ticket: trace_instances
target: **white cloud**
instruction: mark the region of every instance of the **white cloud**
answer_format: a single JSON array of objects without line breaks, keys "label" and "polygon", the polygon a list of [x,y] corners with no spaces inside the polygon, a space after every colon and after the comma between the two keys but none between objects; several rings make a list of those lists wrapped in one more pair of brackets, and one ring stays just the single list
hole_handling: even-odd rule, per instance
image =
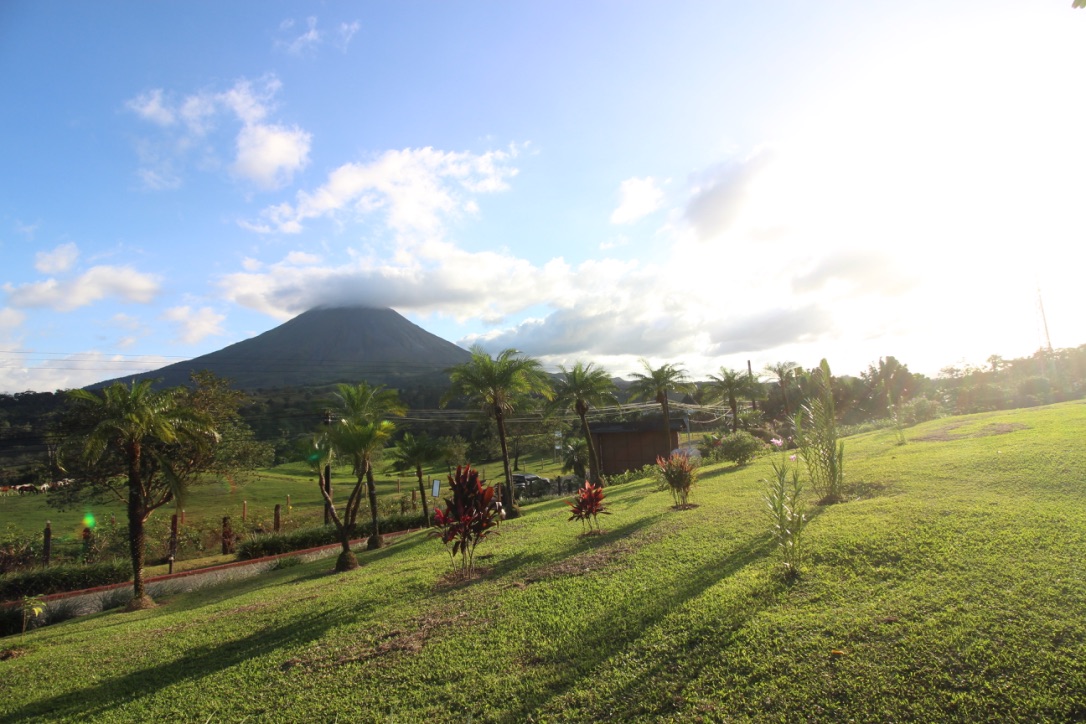
[{"label": "white cloud", "polygon": [[360,217],[382,210],[385,224],[394,231],[404,233],[413,231],[431,234],[438,232],[444,217],[472,210],[472,200],[465,194],[492,193],[508,188],[508,180],[518,172],[510,163],[517,153],[516,147],[480,154],[440,151],[428,147],[386,152],[370,163],[348,163],[332,171],[324,185],[310,192],[302,191],[298,193],[294,204],[284,203],[265,208],[262,222],[244,222],[243,226],[254,230],[298,233],[306,221],[350,210]]},{"label": "white cloud", "polygon": [[176,120],[175,112],[164,104],[164,91],[160,89],[153,89],[126,102],[126,107],[144,119],[161,126],[169,126],[174,124]]},{"label": "white cloud", "polygon": [[36,363],[18,363],[0,366],[0,392],[17,392],[25,390],[60,390],[78,388],[104,380],[155,370],[177,360],[163,357],[142,355],[136,357],[127,357],[123,355],[108,355],[94,350],[57,357],[50,357],[47,361]]},{"label": "white cloud", "polygon": [[178,325],[181,341],[187,344],[194,344],[211,335],[221,335],[225,334],[222,324],[226,316],[215,312],[211,307],[205,307],[195,310],[188,306],[178,306],[167,309],[162,318]]},{"label": "white cloud", "polygon": [[[319,46],[322,40],[322,34],[317,29],[317,18],[312,16],[307,18],[307,30],[303,33],[283,45],[289,53],[295,55],[302,55],[307,51],[312,50]],[[291,24],[285,29],[289,29],[293,27],[293,21]]]},{"label": "white cloud", "polygon": [[189,158],[195,156],[203,169],[214,169],[223,166],[210,134],[221,119],[232,120],[240,125],[234,140],[233,161],[229,167],[234,177],[250,182],[262,190],[276,189],[291,181],[295,173],[307,165],[312,135],[302,128],[267,121],[275,109],[275,99],[283,87],[277,76],[268,75],[256,81],[242,78],[222,92],[201,91],[171,103],[162,89],[154,89],[127,102],[126,106],[140,117],[159,126],[163,136],[156,139],[139,139],[136,144],[141,166],[136,172],[146,188],[154,190],[176,189],[182,185],[182,172]]},{"label": "white cloud", "polygon": [[294,173],[307,165],[311,135],[296,127],[290,128],[274,125],[261,125],[257,124],[244,127],[237,138],[237,158],[232,168],[235,174],[251,180],[263,189],[279,188],[290,181]]},{"label": "white cloud", "polygon": [[340,23],[337,30],[338,34],[338,40],[337,45],[342,51],[346,52],[351,41],[355,35],[360,29],[361,25],[357,20],[349,23],[346,22]]},{"label": "white cloud", "polygon": [[611,213],[610,222],[616,224],[628,224],[644,217],[661,207],[664,195],[662,190],[658,186],[655,179],[651,177],[639,178],[634,177],[623,181],[620,187],[620,199],[618,207]]},{"label": "white cloud", "polygon": [[35,267],[39,272],[47,274],[60,273],[67,271],[72,268],[78,258],[79,253],[77,245],[73,243],[68,243],[57,246],[52,252],[37,252],[35,258]]},{"label": "white cloud", "polygon": [[129,266],[95,266],[75,279],[64,281],[53,279],[16,286],[9,284],[3,285],[11,305],[22,308],[50,308],[56,311],[70,311],[106,298],[117,298],[127,302],[146,303],[151,301],[159,291],[159,278],[155,275],[141,273]]},{"label": "white cloud", "polygon": [[2,307],[0,310],[0,331],[5,332],[9,332],[19,327],[25,320],[25,313],[9,307]]}]

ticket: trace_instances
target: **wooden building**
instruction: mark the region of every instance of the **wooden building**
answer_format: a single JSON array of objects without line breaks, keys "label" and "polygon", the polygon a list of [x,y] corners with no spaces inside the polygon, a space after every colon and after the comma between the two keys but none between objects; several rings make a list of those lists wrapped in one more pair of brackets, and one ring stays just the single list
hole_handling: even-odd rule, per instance
[{"label": "wooden building", "polygon": [[590,433],[599,456],[603,475],[608,476],[642,468],[646,465],[655,463],[658,456],[666,456],[679,446],[679,434],[684,428],[684,421],[680,418],[671,418],[670,423],[670,445],[665,450],[663,442],[661,419],[658,417],[629,422],[590,425]]}]

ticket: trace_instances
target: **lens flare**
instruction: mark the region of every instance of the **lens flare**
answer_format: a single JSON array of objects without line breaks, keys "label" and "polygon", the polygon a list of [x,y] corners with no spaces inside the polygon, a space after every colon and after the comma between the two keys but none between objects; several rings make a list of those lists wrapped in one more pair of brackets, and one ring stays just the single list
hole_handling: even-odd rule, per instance
[{"label": "lens flare", "polygon": [[83,519],[84,526],[93,529],[96,525],[96,520],[93,514],[88,512],[85,515]]}]

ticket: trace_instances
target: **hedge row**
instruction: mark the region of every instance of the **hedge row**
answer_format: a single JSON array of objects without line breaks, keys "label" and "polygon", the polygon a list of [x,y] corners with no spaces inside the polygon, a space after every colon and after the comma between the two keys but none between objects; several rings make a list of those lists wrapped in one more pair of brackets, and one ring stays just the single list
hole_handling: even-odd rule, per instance
[{"label": "hedge row", "polygon": [[0,575],[0,601],[18,600],[29,595],[45,595],[131,581],[131,563],[126,560],[113,560],[88,565],[70,564],[61,564],[48,567],[19,571]]},{"label": "hedge row", "polygon": [[[335,527],[329,525],[305,528],[283,533],[254,534],[237,546],[237,555],[240,560],[246,560],[288,553],[338,543],[339,539]],[[402,515],[393,515],[380,520],[380,529],[383,534],[423,527],[427,524],[421,512]],[[372,526],[368,523],[357,526],[351,534],[352,539],[368,537]]]}]

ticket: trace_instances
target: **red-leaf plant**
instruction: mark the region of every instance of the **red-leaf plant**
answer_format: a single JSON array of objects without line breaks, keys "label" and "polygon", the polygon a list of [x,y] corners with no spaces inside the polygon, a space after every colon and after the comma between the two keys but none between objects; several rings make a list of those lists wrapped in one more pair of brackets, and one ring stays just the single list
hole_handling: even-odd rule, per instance
[{"label": "red-leaf plant", "polygon": [[[490,534],[498,522],[499,508],[494,503],[494,487],[484,486],[479,480],[479,473],[468,465],[457,467],[456,473],[448,476],[451,498],[445,498],[445,509],[435,509],[434,520],[437,530],[432,534],[440,537],[447,547],[452,542],[450,551],[453,567],[464,578],[470,577],[474,571],[473,559],[475,547]],[[457,556],[461,561],[457,565]]]},{"label": "red-leaf plant", "polygon": [[582,521],[582,531],[587,525],[587,533],[592,533],[592,525],[594,521],[597,534],[601,532],[598,515],[611,513],[605,509],[603,488],[599,485],[594,485],[587,480],[583,487],[579,488],[573,501],[566,501],[571,508],[571,516],[568,521],[578,520]]}]

